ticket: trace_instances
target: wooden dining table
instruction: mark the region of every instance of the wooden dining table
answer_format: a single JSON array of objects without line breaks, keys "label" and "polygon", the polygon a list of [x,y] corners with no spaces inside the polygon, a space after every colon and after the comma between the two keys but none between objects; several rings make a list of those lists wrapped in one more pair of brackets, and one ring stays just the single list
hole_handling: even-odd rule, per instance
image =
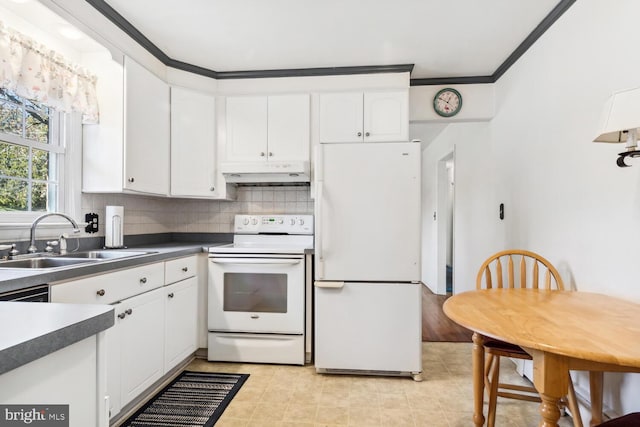
[{"label": "wooden dining table", "polygon": [[541,397],[539,426],[546,427],[557,426],[560,417],[559,400],[568,393],[568,370],[589,371],[592,412],[591,426],[600,424],[602,414],[602,392],[603,372],[640,372],[640,304],[610,296],[588,292],[509,288],[497,289],[472,290],[448,298],[443,307],[445,314],[455,322],[473,331],[473,374],[474,408],[473,420],[475,427],[484,425],[483,403],[484,395],[484,337],[490,337],[521,346],[533,358],[534,384]]}]

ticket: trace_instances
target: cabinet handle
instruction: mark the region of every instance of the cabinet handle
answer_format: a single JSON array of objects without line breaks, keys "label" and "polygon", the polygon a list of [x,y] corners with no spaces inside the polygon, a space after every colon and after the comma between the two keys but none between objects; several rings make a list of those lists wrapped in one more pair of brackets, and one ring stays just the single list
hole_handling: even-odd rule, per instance
[{"label": "cabinet handle", "polygon": [[211,192],[215,191],[215,187],[213,186],[212,186],[210,187],[210,191],[213,191]]},{"label": "cabinet handle", "polygon": [[357,132],[357,136],[359,137],[362,136],[362,132]]},{"label": "cabinet handle", "polygon": [[125,313],[121,313],[116,316],[120,319],[124,319],[126,316],[126,314]]},{"label": "cabinet handle", "polygon": [[366,137],[369,137],[370,135],[369,131],[368,133],[367,131],[365,134]]},{"label": "cabinet handle", "polygon": [[130,178],[128,178],[128,182],[132,183],[136,180],[132,177]]},{"label": "cabinet handle", "polygon": [[147,283],[147,279],[148,278],[144,277],[140,279],[140,283],[144,284]]},{"label": "cabinet handle", "polygon": [[270,152],[268,153],[269,157],[272,157],[274,155],[272,154],[274,153]]},{"label": "cabinet handle", "polygon": [[132,309],[128,309],[126,311],[125,309],[125,313],[128,315],[131,315],[132,313]]},{"label": "cabinet handle", "polygon": [[101,289],[96,292],[98,296],[104,296],[105,294],[105,290],[103,289]]},{"label": "cabinet handle", "polygon": [[188,271],[188,267],[183,267],[182,270],[183,272],[187,272]]},{"label": "cabinet handle", "polygon": [[265,155],[265,152],[261,152],[260,155],[262,157],[266,156]]},{"label": "cabinet handle", "polygon": [[173,293],[169,293],[168,296],[169,298],[173,298],[174,297],[174,293],[172,292]]},{"label": "cabinet handle", "polygon": [[251,315],[251,318],[254,319],[259,319],[259,315]]}]

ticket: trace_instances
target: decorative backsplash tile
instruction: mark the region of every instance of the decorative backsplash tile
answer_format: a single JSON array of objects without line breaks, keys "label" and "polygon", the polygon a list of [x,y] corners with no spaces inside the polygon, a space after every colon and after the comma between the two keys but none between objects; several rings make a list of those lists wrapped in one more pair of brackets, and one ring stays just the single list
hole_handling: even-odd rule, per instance
[{"label": "decorative backsplash tile", "polygon": [[233,231],[233,219],[236,214],[298,213],[303,214],[313,214],[314,202],[310,198],[310,187],[293,186],[289,187],[238,187],[236,201],[215,201],[188,199],[162,198],[123,194],[82,194],[82,214],[94,212],[99,215],[99,232],[91,236],[104,236],[105,205],[124,205],[124,235],[176,232],[224,232],[228,233]]}]

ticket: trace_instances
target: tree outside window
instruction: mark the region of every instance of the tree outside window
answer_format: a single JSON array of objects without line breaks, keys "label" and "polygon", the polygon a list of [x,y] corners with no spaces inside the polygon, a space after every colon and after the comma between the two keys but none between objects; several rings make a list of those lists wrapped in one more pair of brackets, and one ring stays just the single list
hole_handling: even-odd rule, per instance
[{"label": "tree outside window", "polygon": [[0,212],[19,211],[25,212],[34,211],[49,211],[57,209],[59,188],[58,169],[59,157],[65,152],[57,136],[57,114],[51,109],[39,103],[25,99],[6,89],[0,87]]}]

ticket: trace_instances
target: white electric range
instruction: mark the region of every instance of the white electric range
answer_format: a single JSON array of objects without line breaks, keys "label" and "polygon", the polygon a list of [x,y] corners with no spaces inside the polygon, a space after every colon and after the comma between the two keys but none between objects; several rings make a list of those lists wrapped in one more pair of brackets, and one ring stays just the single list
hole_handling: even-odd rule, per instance
[{"label": "white electric range", "polygon": [[210,247],[209,252],[208,340],[208,360],[215,361],[296,364],[302,365],[311,358],[311,303],[313,228],[313,215],[236,215],[234,223],[234,239],[232,244]]}]

